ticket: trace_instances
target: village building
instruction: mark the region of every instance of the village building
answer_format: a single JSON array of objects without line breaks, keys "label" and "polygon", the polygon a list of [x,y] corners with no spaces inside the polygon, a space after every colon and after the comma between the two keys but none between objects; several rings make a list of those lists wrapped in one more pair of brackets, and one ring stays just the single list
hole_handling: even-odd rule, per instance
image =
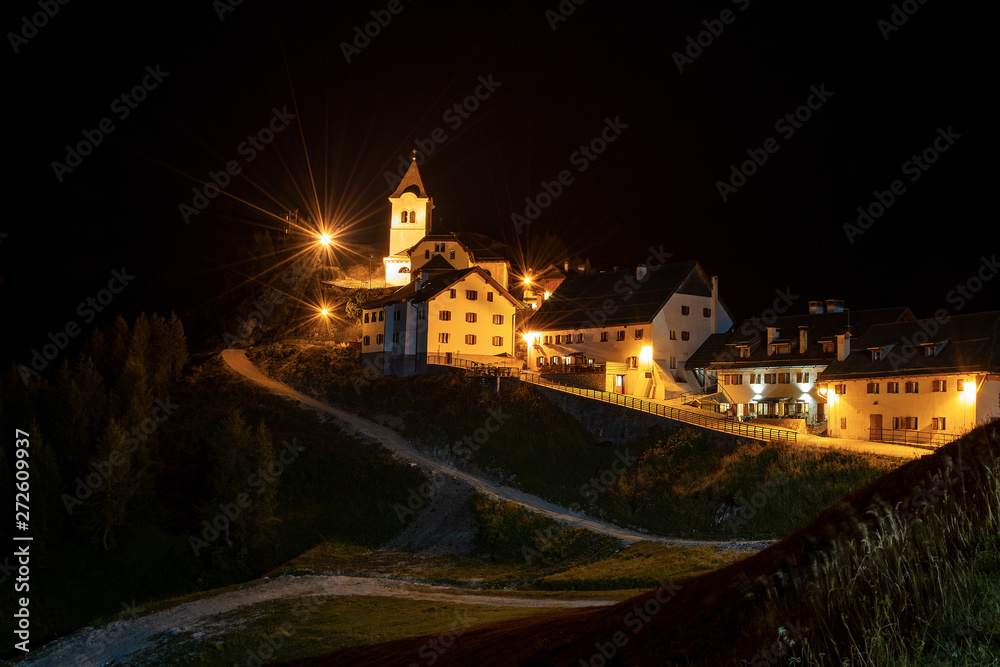
[{"label": "village building", "polygon": [[831,299],[824,302],[810,301],[808,313],[747,319],[727,333],[711,336],[687,362],[687,369],[697,374],[702,386],[709,390],[715,386],[715,392],[702,397],[699,401],[736,419],[761,418],[781,418],[802,419],[808,427],[821,427],[827,420],[827,399],[818,378],[830,363],[847,354],[852,337],[860,335],[875,324],[914,320],[912,313],[904,307],[851,311],[845,308],[843,301]]},{"label": "village building", "polygon": [[697,388],[696,378],[685,366],[685,362],[711,334],[728,330],[732,324],[731,315],[719,299],[717,278],[708,276],[696,261],[644,264],[633,270],[583,273],[570,272],[558,287],[526,322],[523,329],[528,350],[527,367],[534,371],[603,371],[601,385],[604,390],[640,397],[659,399],[672,397]]},{"label": "village building", "polygon": [[416,275],[416,279],[388,296],[363,305],[361,361],[365,368],[384,375],[407,376],[426,373],[428,364],[450,364],[456,359],[488,364],[512,358],[514,350],[514,319],[520,303],[481,267],[437,270],[426,265]]},{"label": "village building", "polygon": [[1000,311],[988,312],[873,325],[864,335],[851,340],[848,353],[831,362],[818,378],[829,400],[828,436],[865,439],[874,441],[943,444],[989,420],[1000,418]]},{"label": "village building", "polygon": [[389,252],[383,259],[387,286],[402,286],[410,282],[411,274],[410,257],[408,251],[429,233],[431,226],[431,219],[434,206],[432,198],[427,194],[417,169],[415,150],[410,166],[394,192],[388,197],[391,205]]}]

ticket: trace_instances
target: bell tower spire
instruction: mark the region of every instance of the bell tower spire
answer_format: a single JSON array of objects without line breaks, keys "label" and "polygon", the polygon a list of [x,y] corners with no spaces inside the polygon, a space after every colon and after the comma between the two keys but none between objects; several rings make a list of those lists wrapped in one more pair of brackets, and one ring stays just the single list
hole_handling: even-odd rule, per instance
[{"label": "bell tower spire", "polygon": [[432,198],[427,195],[419,172],[414,149],[409,167],[396,189],[389,197],[391,206],[389,256],[403,252],[421,240],[431,229],[431,213],[434,207]]}]

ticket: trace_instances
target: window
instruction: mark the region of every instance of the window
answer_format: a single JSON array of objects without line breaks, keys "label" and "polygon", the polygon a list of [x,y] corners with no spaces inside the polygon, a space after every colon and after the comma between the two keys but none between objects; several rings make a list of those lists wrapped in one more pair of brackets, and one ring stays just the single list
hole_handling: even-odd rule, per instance
[{"label": "window", "polygon": [[841,418],[841,423],[840,427],[843,431],[847,429],[847,420],[846,416]]},{"label": "window", "polygon": [[879,383],[875,382],[868,382],[867,385],[867,394],[879,394]]},{"label": "window", "polygon": [[946,417],[941,417],[939,418],[932,418],[932,424],[931,426],[932,430],[946,430]]},{"label": "window", "polygon": [[725,374],[724,377],[724,385],[743,385],[743,374]]},{"label": "window", "polygon": [[576,342],[579,343],[583,343],[585,337],[583,333],[578,333],[577,335]]},{"label": "window", "polygon": [[443,310],[439,312],[439,319],[442,321],[451,321],[451,312],[449,311]]},{"label": "window", "polygon": [[681,314],[685,316],[690,314],[690,307],[682,304],[681,309]]},{"label": "window", "polygon": [[439,333],[439,343],[441,343],[445,344],[449,343],[450,334],[448,333]]},{"label": "window", "polygon": [[622,330],[617,332],[617,341],[624,341],[625,339],[625,330]]},{"label": "window", "polygon": [[749,380],[750,384],[762,384],[762,375],[758,373],[749,373]]},{"label": "window", "polygon": [[711,315],[711,308],[704,308],[703,311],[703,316],[707,318],[712,316]]},{"label": "window", "polygon": [[963,379],[957,379],[956,382],[956,390],[960,392],[964,391],[965,387],[964,386],[965,380]]},{"label": "window", "polygon": [[887,386],[887,393],[898,394],[899,392],[899,382],[894,381],[886,382]]},{"label": "window", "polygon": [[801,384],[804,383],[808,383],[810,380],[809,376],[811,375],[807,372],[797,372],[796,377],[796,382]]},{"label": "window", "polygon": [[765,373],[764,376],[764,384],[777,384],[777,373]]},{"label": "window", "polygon": [[468,345],[475,345],[476,343],[476,336],[473,334],[467,334],[465,337],[465,343]]},{"label": "window", "polygon": [[410,211],[409,220],[410,223],[414,224],[417,222],[417,218],[416,211]]},{"label": "window", "polygon": [[562,340],[562,335],[556,335],[555,338],[555,344],[561,344]]},{"label": "window", "polygon": [[476,323],[477,319],[477,313],[473,312],[467,312],[466,315],[466,322],[469,323]]},{"label": "window", "polygon": [[378,316],[379,323],[380,322],[384,321],[384,311],[379,311]]},{"label": "window", "polygon": [[425,249],[425,259],[429,259],[430,255],[430,251],[429,249]]},{"label": "window", "polygon": [[408,221],[408,212],[403,210],[400,214],[400,222],[403,223],[407,223]]},{"label": "window", "polygon": [[364,336],[363,339],[363,345],[365,346],[369,346],[370,344],[370,336]]},{"label": "window", "polygon": [[393,310],[393,321],[400,321],[401,317],[401,311],[397,310]]},{"label": "window", "polygon": [[367,324],[369,323],[369,313],[367,312],[365,312],[364,317],[364,323]]},{"label": "window", "polygon": [[500,336],[495,336],[492,338],[492,342],[493,346],[498,346],[498,347],[503,345],[503,338]]},{"label": "window", "polygon": [[740,354],[740,358],[748,358],[750,355],[750,348],[748,347],[740,347],[739,350]]},{"label": "window", "polygon": [[690,332],[686,331],[682,331],[681,334],[681,340],[686,341],[690,340]]},{"label": "window", "polygon": [[835,394],[839,395],[843,395],[846,394],[846,384],[835,384]]},{"label": "window", "polygon": [[394,332],[392,336],[393,340],[394,343],[398,343],[400,339],[400,333],[398,332]]},{"label": "window", "polygon": [[600,337],[600,342],[608,342],[608,335],[607,331],[602,331]]},{"label": "window", "polygon": [[821,341],[822,349],[822,353],[834,353],[834,341]]},{"label": "window", "polygon": [[932,392],[942,392],[946,391],[947,381],[945,380],[933,380],[932,383]]},{"label": "window", "polygon": [[791,375],[789,371],[784,373],[778,373],[778,383],[783,384],[790,384],[790,377]]},{"label": "window", "polygon": [[919,393],[919,382],[915,381],[909,381],[905,383],[905,393]]},{"label": "window", "polygon": [[456,251],[453,249],[452,249],[449,256],[451,260],[454,260],[456,256]]},{"label": "window", "polygon": [[493,302],[494,298],[494,293],[490,291],[489,290],[486,294],[486,298],[487,302]]},{"label": "window", "polygon": [[870,350],[871,354],[871,360],[876,361],[881,360],[881,348],[873,348]]},{"label": "window", "polygon": [[539,356],[537,360],[537,365],[540,367],[545,365],[546,363],[546,357],[544,356]]},{"label": "window", "polygon": [[425,310],[422,309],[418,310],[418,320],[425,321],[426,321],[427,317],[427,311]]},{"label": "window", "polygon": [[476,290],[466,290],[466,296],[467,300],[477,300],[478,296],[478,294]]},{"label": "window", "polygon": [[677,339],[675,330],[670,330],[669,335],[669,339],[671,340],[675,340]]},{"label": "window", "polygon": [[676,369],[677,367],[676,362],[676,358],[675,356],[671,356],[670,358],[669,356],[669,368],[672,369]]},{"label": "window", "polygon": [[643,330],[642,328],[638,328],[634,330],[634,338],[637,340],[641,340],[643,337]]},{"label": "window", "polygon": [[384,341],[384,335],[382,334],[377,334],[376,337],[376,344],[378,345],[382,345]]},{"label": "window", "polygon": [[627,358],[627,367],[631,369],[637,369],[639,361],[637,356],[631,356]]},{"label": "window", "polygon": [[493,324],[496,325],[501,325],[503,324],[504,316],[501,314],[494,314],[493,317]]},{"label": "window", "polygon": [[544,344],[549,346],[552,342],[552,337],[551,335],[548,335],[544,336]]}]

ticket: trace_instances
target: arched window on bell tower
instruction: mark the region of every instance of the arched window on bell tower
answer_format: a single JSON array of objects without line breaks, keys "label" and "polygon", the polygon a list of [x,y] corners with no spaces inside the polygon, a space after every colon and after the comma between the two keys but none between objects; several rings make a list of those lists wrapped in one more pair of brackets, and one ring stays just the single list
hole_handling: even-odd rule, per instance
[{"label": "arched window on bell tower", "polygon": [[402,210],[400,214],[401,218],[400,222],[404,224],[408,222],[408,212]]}]

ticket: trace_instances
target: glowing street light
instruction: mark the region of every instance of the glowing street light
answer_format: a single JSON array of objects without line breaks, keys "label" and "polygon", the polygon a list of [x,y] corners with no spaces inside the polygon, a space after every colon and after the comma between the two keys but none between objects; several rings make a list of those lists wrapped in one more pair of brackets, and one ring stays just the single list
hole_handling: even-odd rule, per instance
[{"label": "glowing street light", "polygon": [[332,244],[332,238],[330,234],[322,234],[319,239],[321,244],[328,246]]}]

